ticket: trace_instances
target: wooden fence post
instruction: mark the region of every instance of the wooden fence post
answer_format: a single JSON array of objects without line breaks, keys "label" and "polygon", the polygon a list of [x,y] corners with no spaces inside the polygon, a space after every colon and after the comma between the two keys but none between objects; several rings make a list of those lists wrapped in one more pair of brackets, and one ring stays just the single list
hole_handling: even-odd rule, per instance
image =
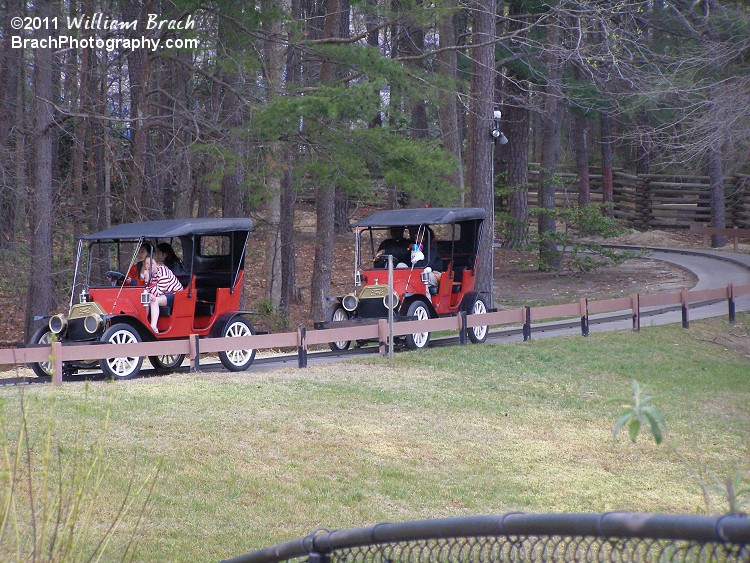
[{"label": "wooden fence post", "polygon": [[306,335],[306,327],[299,325],[297,329],[298,353],[298,368],[307,368],[307,352]]},{"label": "wooden fence post", "polygon": [[531,338],[531,306],[524,306],[525,321],[523,327],[523,340],[528,342]]},{"label": "wooden fence post", "polygon": [[728,312],[729,316],[729,322],[735,325],[736,321],[736,308],[734,298],[734,288],[733,284],[729,284],[727,287]]},{"label": "wooden fence post", "polygon": [[379,355],[385,356],[387,352],[388,326],[387,319],[382,319],[382,318],[378,320],[378,335],[379,351]]},{"label": "wooden fence post", "polygon": [[62,349],[62,343],[59,341],[54,341],[51,352],[53,356],[53,376],[52,380],[54,386],[61,386],[63,381],[63,372]]},{"label": "wooden fence post", "polygon": [[579,300],[579,304],[581,319],[581,330],[582,336],[587,337],[589,334],[589,326],[588,305],[588,301],[585,297]]},{"label": "wooden fence post", "polygon": [[459,311],[459,319],[458,317],[459,324],[459,345],[467,345],[467,315],[466,311]]},{"label": "wooden fence post", "polygon": [[195,334],[191,334],[189,337],[189,355],[190,371],[195,372],[199,371],[200,367],[200,358],[199,337]]},{"label": "wooden fence post", "polygon": [[633,331],[638,332],[640,331],[640,298],[639,294],[632,294],[631,297],[631,306],[633,314]]},{"label": "wooden fence post", "polygon": [[688,289],[682,289],[680,293],[681,304],[682,316],[682,326],[685,330],[689,328],[689,312],[688,293]]}]

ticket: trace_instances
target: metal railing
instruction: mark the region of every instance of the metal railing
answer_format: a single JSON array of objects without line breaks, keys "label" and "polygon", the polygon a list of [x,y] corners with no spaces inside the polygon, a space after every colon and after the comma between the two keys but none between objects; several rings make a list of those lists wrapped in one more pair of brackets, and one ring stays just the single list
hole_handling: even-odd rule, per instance
[{"label": "metal railing", "polygon": [[500,561],[523,562],[555,561],[620,562],[750,562],[750,520],[745,516],[710,517],[614,512],[601,514],[535,514],[511,513],[502,515],[439,519],[374,525],[370,527],[336,531],[316,530],[306,537],[272,546],[228,560],[232,563],[272,563],[284,561],[315,562],[489,562]]}]

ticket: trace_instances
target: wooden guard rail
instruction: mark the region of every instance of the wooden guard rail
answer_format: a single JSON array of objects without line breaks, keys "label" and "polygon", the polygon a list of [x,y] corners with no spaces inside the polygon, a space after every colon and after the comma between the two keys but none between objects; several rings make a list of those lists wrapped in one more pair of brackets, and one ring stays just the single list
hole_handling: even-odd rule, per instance
[{"label": "wooden guard rail", "polygon": [[733,247],[736,252],[738,249],[738,243],[740,238],[750,239],[750,229],[739,229],[738,227],[728,228],[715,228],[696,223],[690,223],[690,231],[702,235],[702,242],[703,246],[709,246],[708,236],[721,236],[733,239]]},{"label": "wooden guard rail", "polygon": [[[21,365],[31,363],[52,361],[54,367],[53,385],[62,385],[63,362],[75,360],[91,361],[109,357],[184,354],[189,358],[192,371],[199,369],[200,354],[240,349],[257,349],[298,348],[298,367],[307,367],[307,353],[310,346],[321,345],[340,340],[362,340],[377,339],[380,344],[381,354],[385,353],[388,332],[387,319],[379,319],[376,324],[308,331],[302,326],[295,332],[278,333],[229,338],[212,338],[200,339],[196,334],[187,339],[126,344],[72,344],[64,346],[59,342],[46,346],[0,349],[0,365]],[[589,333],[589,315],[629,311],[632,315],[633,329],[639,331],[641,310],[648,307],[680,306],[682,313],[682,327],[689,328],[689,306],[701,303],[727,301],[730,322],[735,322],[735,298],[750,295],[750,283],[696,291],[682,290],[678,292],[648,294],[602,300],[581,299],[574,303],[535,307],[526,306],[478,315],[461,314],[456,316],[394,323],[394,336],[402,336],[410,333],[455,330],[459,331],[462,344],[466,342],[465,333],[466,329],[484,325],[491,326],[514,324],[522,324],[524,341],[530,339],[532,331],[531,323],[545,320],[578,317],[581,321],[581,333],[586,337]]]}]

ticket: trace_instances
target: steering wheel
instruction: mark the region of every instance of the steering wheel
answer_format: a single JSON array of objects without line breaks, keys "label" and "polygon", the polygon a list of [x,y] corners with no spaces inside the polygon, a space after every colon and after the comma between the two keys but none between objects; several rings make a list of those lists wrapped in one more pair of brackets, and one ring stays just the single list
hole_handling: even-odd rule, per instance
[{"label": "steering wheel", "polygon": [[122,283],[126,278],[125,274],[117,271],[107,271],[105,275],[113,282],[113,285]]}]

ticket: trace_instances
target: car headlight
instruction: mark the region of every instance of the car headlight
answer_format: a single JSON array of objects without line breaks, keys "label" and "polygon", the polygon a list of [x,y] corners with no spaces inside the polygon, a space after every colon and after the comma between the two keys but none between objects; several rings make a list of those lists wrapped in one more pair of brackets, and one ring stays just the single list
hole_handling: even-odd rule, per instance
[{"label": "car headlight", "polygon": [[66,318],[63,314],[59,314],[50,318],[48,324],[50,331],[57,335],[62,334],[66,330],[68,323]]},{"label": "car headlight", "polygon": [[383,303],[386,309],[395,309],[399,302],[399,295],[395,291],[391,294],[391,298],[389,301],[389,296],[387,295],[383,297]]},{"label": "car headlight", "polygon": [[84,327],[87,332],[91,334],[94,334],[98,332],[103,328],[104,324],[104,320],[100,314],[96,313],[87,316],[84,320]]},{"label": "car headlight", "polygon": [[358,305],[358,299],[354,293],[347,295],[342,299],[342,305],[344,309],[350,312],[354,311]]}]

